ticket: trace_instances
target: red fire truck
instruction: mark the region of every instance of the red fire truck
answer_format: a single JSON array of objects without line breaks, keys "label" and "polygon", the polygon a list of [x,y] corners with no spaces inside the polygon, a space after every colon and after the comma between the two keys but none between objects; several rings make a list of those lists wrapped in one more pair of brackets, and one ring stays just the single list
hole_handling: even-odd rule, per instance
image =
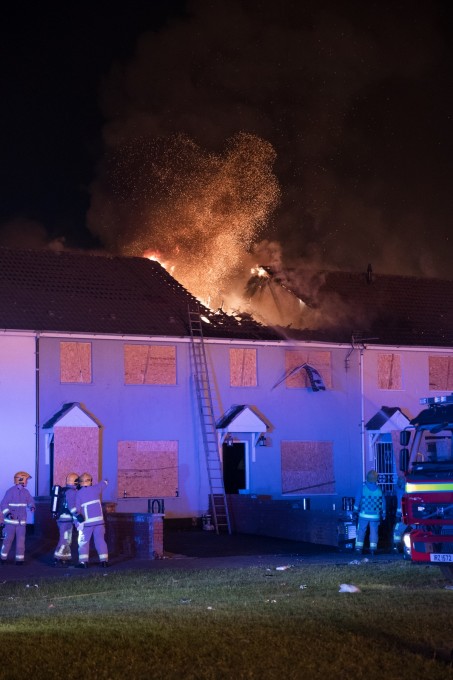
[{"label": "red fire truck", "polygon": [[408,427],[400,433],[400,469],[404,472],[406,480],[405,493],[402,503],[403,521],[412,527],[410,534],[410,549],[412,561],[439,565],[443,573],[449,580],[453,580],[453,394],[446,396],[420,399],[420,403],[426,406],[410,423]]}]

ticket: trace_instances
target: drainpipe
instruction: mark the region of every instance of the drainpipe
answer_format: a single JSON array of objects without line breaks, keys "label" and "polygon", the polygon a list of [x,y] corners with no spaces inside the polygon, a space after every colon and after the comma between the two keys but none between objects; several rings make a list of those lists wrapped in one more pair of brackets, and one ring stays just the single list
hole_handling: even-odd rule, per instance
[{"label": "drainpipe", "polygon": [[40,412],[39,404],[40,398],[39,362],[39,336],[37,333],[35,340],[35,422],[36,420],[35,427],[35,495],[39,495],[39,467],[40,457],[39,434]]},{"label": "drainpipe", "polygon": [[359,353],[360,388],[361,410],[361,418],[360,425],[361,429],[362,449],[362,482],[365,478],[365,469],[366,465],[365,460],[366,449],[365,442],[365,429],[364,425],[365,415],[364,392],[364,363],[363,359],[364,351],[364,347],[362,346]]}]

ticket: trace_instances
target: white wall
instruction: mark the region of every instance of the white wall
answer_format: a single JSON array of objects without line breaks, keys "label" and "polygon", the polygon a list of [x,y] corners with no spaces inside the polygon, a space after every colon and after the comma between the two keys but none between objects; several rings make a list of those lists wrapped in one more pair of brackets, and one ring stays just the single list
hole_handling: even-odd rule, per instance
[{"label": "white wall", "polygon": [[13,485],[14,474],[20,470],[27,471],[34,479],[29,480],[28,487],[33,496],[35,492],[35,468],[36,448],[35,439],[36,407],[35,338],[31,335],[6,335],[0,335],[0,492],[1,498],[8,487]]}]

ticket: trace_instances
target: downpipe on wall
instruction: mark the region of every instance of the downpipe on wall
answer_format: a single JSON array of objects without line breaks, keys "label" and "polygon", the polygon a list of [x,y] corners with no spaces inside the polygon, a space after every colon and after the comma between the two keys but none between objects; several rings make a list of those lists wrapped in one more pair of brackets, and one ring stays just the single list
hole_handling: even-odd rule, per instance
[{"label": "downpipe on wall", "polygon": [[35,338],[35,422],[35,495],[39,495],[39,467],[40,455],[39,434],[40,412],[39,402],[40,400],[40,379],[39,372],[40,368],[39,363],[39,349],[40,351],[39,342],[39,334],[37,334]]},{"label": "downpipe on wall", "polygon": [[359,352],[359,361],[360,383],[361,417],[360,425],[361,431],[362,460],[362,479],[365,480],[365,467],[366,469],[365,456],[366,453],[365,448],[365,428],[364,424],[365,420],[364,388],[364,347],[362,346]]}]

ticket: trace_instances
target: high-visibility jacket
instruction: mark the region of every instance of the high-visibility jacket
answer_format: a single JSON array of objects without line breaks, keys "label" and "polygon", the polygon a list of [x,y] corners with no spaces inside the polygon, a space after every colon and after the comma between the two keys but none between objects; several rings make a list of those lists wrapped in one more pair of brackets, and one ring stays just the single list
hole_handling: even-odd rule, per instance
[{"label": "high-visibility jacket", "polygon": [[107,484],[107,481],[102,481],[92,486],[82,487],[76,491],[76,503],[77,511],[84,516],[84,526],[96,526],[104,523],[104,519],[101,501],[101,493]]},{"label": "high-visibility jacket", "polygon": [[23,486],[19,484],[11,487],[7,490],[3,499],[1,502],[0,507],[3,514],[5,524],[20,525],[25,525],[27,518],[27,507],[31,510],[35,509],[34,504],[34,500],[29,491]]},{"label": "high-visibility jacket", "polygon": [[379,521],[386,518],[385,500],[382,491],[376,484],[364,483],[361,488],[355,499],[354,512],[358,513],[359,518],[367,519],[371,521]]}]

